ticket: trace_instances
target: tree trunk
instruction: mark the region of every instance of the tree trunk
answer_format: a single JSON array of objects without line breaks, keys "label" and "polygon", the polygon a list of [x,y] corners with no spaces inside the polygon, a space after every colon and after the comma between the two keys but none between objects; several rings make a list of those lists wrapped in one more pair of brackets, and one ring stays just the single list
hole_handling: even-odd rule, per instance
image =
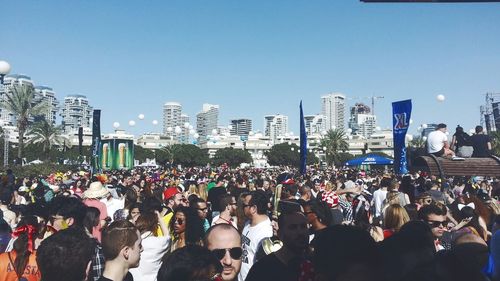
[{"label": "tree trunk", "polygon": [[18,165],[22,165],[22,152],[24,144],[24,137],[25,129],[21,127],[19,127],[19,134],[18,149],[17,158],[19,162]]}]

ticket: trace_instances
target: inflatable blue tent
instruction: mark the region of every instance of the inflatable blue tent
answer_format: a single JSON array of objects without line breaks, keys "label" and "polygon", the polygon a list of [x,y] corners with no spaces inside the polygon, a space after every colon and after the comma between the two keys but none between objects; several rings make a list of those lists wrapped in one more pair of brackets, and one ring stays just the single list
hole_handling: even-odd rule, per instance
[{"label": "inflatable blue tent", "polygon": [[373,154],[369,154],[356,158],[350,160],[345,163],[345,166],[351,166],[370,165],[393,165],[393,159],[387,158],[379,155]]}]

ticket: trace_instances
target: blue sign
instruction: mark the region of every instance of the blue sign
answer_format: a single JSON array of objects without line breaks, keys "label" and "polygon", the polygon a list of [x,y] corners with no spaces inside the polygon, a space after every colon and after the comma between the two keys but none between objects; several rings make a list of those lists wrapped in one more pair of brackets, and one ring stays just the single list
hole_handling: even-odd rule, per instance
[{"label": "blue sign", "polygon": [[392,103],[393,111],[393,130],[394,152],[394,170],[396,174],[408,174],[406,152],[405,139],[408,129],[411,116],[412,105],[411,100],[405,100]]}]

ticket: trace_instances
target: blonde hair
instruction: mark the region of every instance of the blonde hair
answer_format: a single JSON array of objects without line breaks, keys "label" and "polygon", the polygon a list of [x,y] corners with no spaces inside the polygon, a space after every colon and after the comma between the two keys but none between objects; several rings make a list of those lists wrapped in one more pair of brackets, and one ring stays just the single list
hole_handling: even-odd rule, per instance
[{"label": "blonde hair", "polygon": [[207,201],[208,196],[207,185],[204,183],[200,183],[198,186],[197,194],[199,197],[200,198],[206,201]]},{"label": "blonde hair", "polygon": [[329,181],[328,180],[325,184],[325,191],[330,191],[334,190],[334,185]]},{"label": "blonde hair", "polygon": [[405,224],[410,221],[410,220],[409,216],[407,212],[401,205],[397,204],[391,204],[386,208],[384,216],[384,225],[385,229],[390,229],[395,231],[395,232],[399,231],[401,227]]}]

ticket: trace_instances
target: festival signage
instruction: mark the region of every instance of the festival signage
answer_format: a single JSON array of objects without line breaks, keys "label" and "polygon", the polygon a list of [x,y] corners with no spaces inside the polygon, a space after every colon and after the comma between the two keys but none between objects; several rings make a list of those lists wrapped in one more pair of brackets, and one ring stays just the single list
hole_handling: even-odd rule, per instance
[{"label": "festival signage", "polygon": [[115,170],[132,169],[134,166],[134,149],[133,140],[121,139],[107,139],[101,141],[101,145],[99,151],[99,157],[102,170]]},{"label": "festival signage", "polygon": [[92,134],[91,159],[91,174],[101,173],[100,172],[101,170],[99,158],[99,151],[101,138],[100,121],[101,110],[93,110]]},{"label": "festival signage", "polygon": [[394,170],[396,174],[404,174],[408,173],[405,140],[407,131],[409,126],[411,115],[412,105],[411,100],[404,100],[392,103],[393,113],[393,130],[394,152]]}]

